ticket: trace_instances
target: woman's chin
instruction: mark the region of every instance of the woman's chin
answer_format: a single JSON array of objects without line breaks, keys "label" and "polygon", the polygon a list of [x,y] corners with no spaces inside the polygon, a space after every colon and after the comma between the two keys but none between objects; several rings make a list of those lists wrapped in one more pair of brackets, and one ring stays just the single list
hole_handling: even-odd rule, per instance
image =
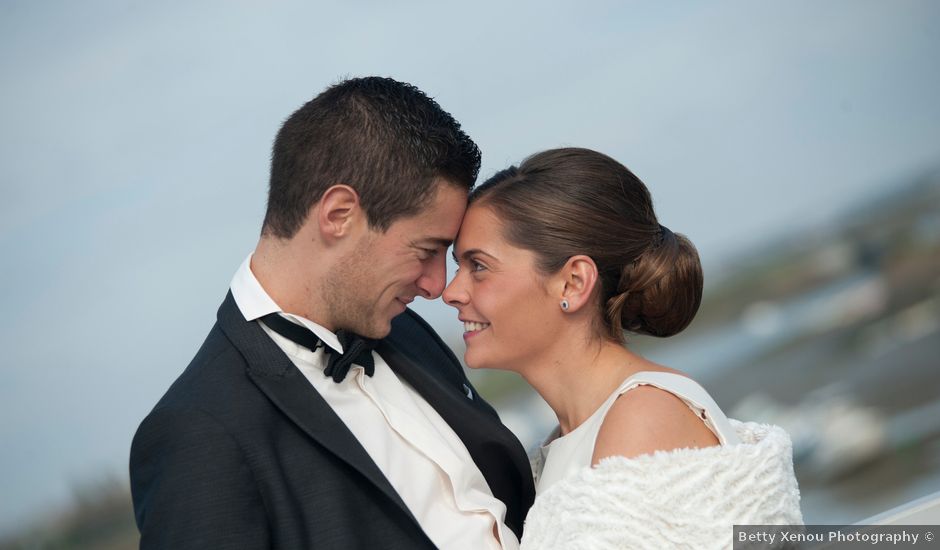
[{"label": "woman's chin", "polygon": [[507,368],[507,364],[502,361],[494,361],[488,358],[482,358],[470,353],[464,355],[464,363],[469,369],[476,370],[493,370],[512,371],[512,368]]},{"label": "woman's chin", "polygon": [[472,361],[465,356],[464,361],[465,365],[469,368],[475,370],[486,368],[485,366],[482,366],[477,362]]},{"label": "woman's chin", "polygon": [[464,360],[465,365],[469,368],[475,370],[495,368],[486,361],[482,359],[474,354],[469,352],[465,353]]}]

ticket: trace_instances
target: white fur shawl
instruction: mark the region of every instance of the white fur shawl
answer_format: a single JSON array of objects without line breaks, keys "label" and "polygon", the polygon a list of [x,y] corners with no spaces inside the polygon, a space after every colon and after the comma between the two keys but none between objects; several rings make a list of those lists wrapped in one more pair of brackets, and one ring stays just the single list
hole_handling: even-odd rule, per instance
[{"label": "white fur shawl", "polygon": [[521,550],[590,549],[645,549],[684,548],[705,549],[732,548],[732,524],[802,524],[797,483],[793,472],[791,443],[788,435],[780,427],[730,420],[743,443],[729,446],[662,451],[633,458],[613,457],[603,459],[596,467],[583,469],[554,484],[538,496],[527,517]]}]

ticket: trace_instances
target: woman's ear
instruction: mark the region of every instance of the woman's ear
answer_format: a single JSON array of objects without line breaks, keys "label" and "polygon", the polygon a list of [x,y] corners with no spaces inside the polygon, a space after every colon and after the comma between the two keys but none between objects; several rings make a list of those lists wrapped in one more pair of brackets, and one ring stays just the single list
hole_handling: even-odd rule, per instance
[{"label": "woman's ear", "polygon": [[359,200],[358,193],[350,186],[342,184],[332,186],[325,191],[319,202],[315,205],[311,215],[315,215],[320,235],[326,242],[333,241],[348,236],[353,230],[358,218],[363,214]]},{"label": "woman's ear", "polygon": [[577,255],[570,257],[559,272],[563,283],[562,294],[559,298],[562,309],[567,312],[576,312],[589,303],[598,279],[598,272],[595,262],[587,255]]}]

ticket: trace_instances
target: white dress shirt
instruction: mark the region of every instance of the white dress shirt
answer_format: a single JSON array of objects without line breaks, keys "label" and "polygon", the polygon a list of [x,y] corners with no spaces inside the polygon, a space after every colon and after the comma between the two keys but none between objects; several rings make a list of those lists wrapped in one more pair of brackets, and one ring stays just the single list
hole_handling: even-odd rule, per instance
[{"label": "white dress shirt", "polygon": [[[410,385],[399,379],[377,352],[373,352],[375,371],[372,377],[367,376],[361,366],[353,365],[345,379],[338,384],[324,374],[327,356],[323,348],[311,351],[279,335],[261,323],[262,327],[348,427],[392,485],[434,544],[443,549],[495,549],[517,550],[518,542],[514,534],[504,523],[506,508],[503,502],[494,497],[485,479],[460,439],[443,419]],[[325,345],[342,353],[342,347],[334,333],[310,320],[283,312],[262,287],[251,271],[249,254],[233,278],[231,290],[236,303],[246,320],[251,321],[275,312],[315,333]]]}]

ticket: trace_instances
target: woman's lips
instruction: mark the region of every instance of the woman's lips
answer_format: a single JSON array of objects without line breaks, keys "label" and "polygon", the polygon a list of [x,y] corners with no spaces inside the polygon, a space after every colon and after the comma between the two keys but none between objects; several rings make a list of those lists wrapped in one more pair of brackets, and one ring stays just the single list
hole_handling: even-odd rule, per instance
[{"label": "woman's lips", "polygon": [[490,323],[484,323],[472,321],[463,321],[464,327],[464,333],[463,335],[465,339],[472,337],[476,335],[490,326]]}]

